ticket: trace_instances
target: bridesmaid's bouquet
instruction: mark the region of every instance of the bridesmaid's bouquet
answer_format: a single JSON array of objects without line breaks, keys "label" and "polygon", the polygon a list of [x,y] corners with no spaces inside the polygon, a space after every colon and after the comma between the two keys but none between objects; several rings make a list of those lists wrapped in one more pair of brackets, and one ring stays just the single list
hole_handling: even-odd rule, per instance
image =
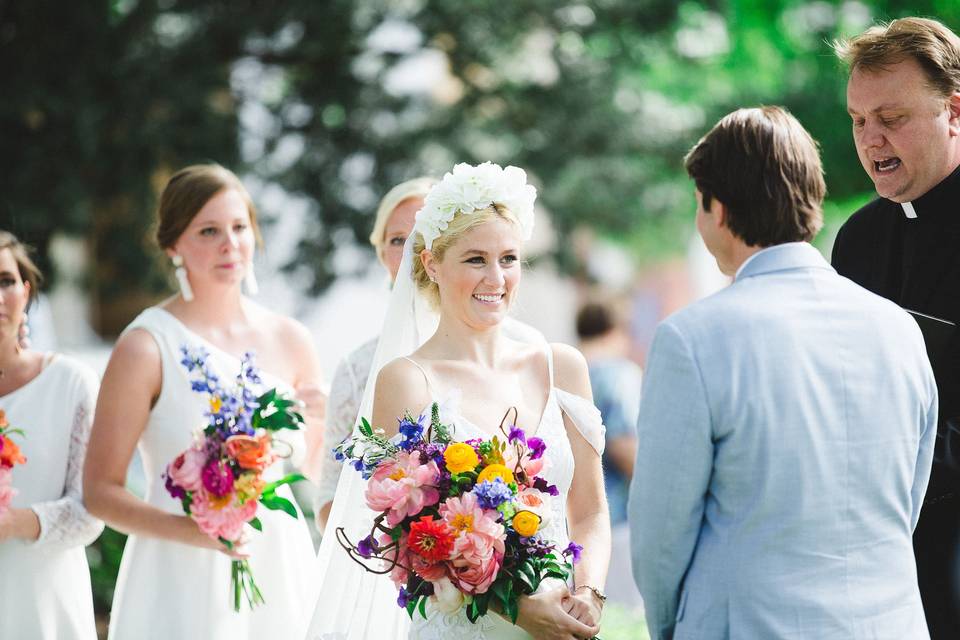
[{"label": "bridesmaid's bouquet", "polygon": [[[261,532],[262,526],[257,516],[259,506],[282,511],[297,519],[297,511],[292,502],[275,492],[281,486],[305,479],[302,474],[290,474],[275,482],[266,482],[263,477],[265,470],[279,458],[274,434],[284,429],[299,430],[303,423],[302,416],[294,411],[295,401],[283,396],[274,388],[259,396],[251,389],[262,382],[251,353],[244,354],[240,372],[232,389],[225,388],[207,365],[208,354],[202,347],[192,350],[183,346],[181,363],[191,375],[192,389],[208,398],[207,423],[198,434],[193,445],[174,459],[167,467],[164,476],[168,493],[181,501],[184,512],[191,517],[202,531],[231,549],[240,540],[245,524]],[[240,611],[242,594],[251,608],[265,602],[246,559],[232,561],[231,583],[234,610]]]},{"label": "bridesmaid's bouquet", "polygon": [[453,442],[449,427],[440,423],[438,407],[434,403],[429,425],[424,415],[414,419],[408,414],[399,420],[399,437],[389,440],[362,418],[356,437],[344,441],[334,450],[337,458],[362,473],[367,480],[366,503],[377,514],[369,535],[353,544],[341,527],[337,531],[338,540],[353,559],[372,572],[390,575],[399,590],[398,604],[412,617],[417,610],[425,619],[427,599],[440,611],[451,614],[462,608],[472,623],[494,606],[516,624],[520,596],[534,593],[544,579],[553,578],[567,582],[583,548],[572,542],[561,552],[539,532],[551,516],[548,497],[560,495],[557,488],[538,475],[543,470],[545,443],[538,437],[527,438],[517,426],[504,427],[510,414],[509,410],[500,425],[501,437]]},{"label": "bridesmaid's bouquet", "polygon": [[22,430],[11,427],[4,411],[0,409],[0,515],[7,511],[12,500],[17,493],[12,484],[12,470],[15,465],[24,464],[26,460],[16,443],[10,438],[10,434],[24,435]]}]

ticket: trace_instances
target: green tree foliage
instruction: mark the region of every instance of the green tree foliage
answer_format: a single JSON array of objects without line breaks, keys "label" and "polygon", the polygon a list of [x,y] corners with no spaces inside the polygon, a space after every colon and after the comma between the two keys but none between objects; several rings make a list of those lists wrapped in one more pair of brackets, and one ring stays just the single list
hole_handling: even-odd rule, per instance
[{"label": "green tree foliage", "polygon": [[[741,0],[678,3],[671,0],[596,0],[589,2],[458,0],[293,0],[283,3],[213,0],[98,0],[82,3],[12,0],[0,5],[0,56],[6,96],[0,107],[0,130],[7,152],[0,157],[0,222],[44,249],[54,231],[86,235],[95,255],[94,288],[101,306],[123,302],[103,328],[115,331],[150,294],[165,287],[146,244],[157,190],[172,170],[191,162],[215,160],[284,190],[308,204],[310,219],[293,266],[310,273],[309,288],[318,293],[336,276],[335,247],[346,241],[364,242],[379,195],[397,181],[423,173],[441,174],[455,162],[491,160],[526,167],[561,237],[558,259],[574,268],[563,238],[581,224],[655,253],[681,246],[692,207],[690,188],[681,168],[682,153],[721,115],[739,106],[773,102],[788,106],[822,143],[831,197],[845,203],[871,189],[855,157],[844,102],[845,75],[828,44],[877,20],[917,13],[935,15],[956,28],[960,12],[955,2]],[[829,211],[846,215],[843,203]]]}]

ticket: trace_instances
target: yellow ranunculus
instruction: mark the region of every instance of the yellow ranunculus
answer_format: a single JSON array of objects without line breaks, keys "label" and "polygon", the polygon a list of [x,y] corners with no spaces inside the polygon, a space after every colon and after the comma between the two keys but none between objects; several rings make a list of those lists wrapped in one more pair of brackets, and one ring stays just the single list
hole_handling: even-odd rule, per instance
[{"label": "yellow ranunculus", "polygon": [[453,473],[462,473],[474,470],[480,462],[478,455],[472,446],[462,443],[455,443],[448,446],[444,452],[444,458],[447,470]]},{"label": "yellow ranunculus", "polygon": [[211,396],[209,404],[210,404],[210,410],[213,415],[219,413],[222,407],[222,399],[218,396]]},{"label": "yellow ranunculus", "polygon": [[505,484],[510,484],[515,482],[513,474],[507,466],[500,464],[491,464],[482,470],[477,479],[477,484],[489,480],[491,481],[498,477],[502,479]]},{"label": "yellow ranunculus", "polygon": [[524,537],[530,537],[536,534],[539,527],[540,519],[537,515],[529,511],[524,510],[516,513],[513,518],[512,522],[514,530],[520,535]]}]

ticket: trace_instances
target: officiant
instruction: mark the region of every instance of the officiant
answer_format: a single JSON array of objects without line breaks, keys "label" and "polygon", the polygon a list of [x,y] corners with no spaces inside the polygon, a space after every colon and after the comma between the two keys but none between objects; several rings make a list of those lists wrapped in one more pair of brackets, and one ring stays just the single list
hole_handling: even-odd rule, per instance
[{"label": "officiant", "polygon": [[[846,96],[857,152],[880,197],[855,212],[840,230],[833,249],[832,266],[842,275],[912,311],[960,324],[960,49],[960,37],[938,21],[907,17],[871,29],[835,47],[850,71]],[[954,430],[950,420],[960,417],[960,334],[945,325],[927,320],[945,339],[924,331],[939,390],[940,406],[937,446],[931,479],[914,538],[919,583],[931,638],[960,638],[960,593],[957,574],[960,528],[960,431]]]}]

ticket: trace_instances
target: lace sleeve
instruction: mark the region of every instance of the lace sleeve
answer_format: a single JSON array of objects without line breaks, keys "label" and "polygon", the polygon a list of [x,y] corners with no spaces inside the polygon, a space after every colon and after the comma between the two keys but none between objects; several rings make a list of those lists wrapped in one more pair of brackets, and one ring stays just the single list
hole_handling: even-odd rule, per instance
[{"label": "lace sleeve", "polygon": [[85,378],[81,383],[70,432],[70,444],[63,496],[59,499],[35,504],[31,506],[40,523],[40,535],[33,544],[37,546],[65,548],[77,545],[84,546],[94,541],[103,529],[103,523],[89,515],[82,503],[82,476],[84,459],[93,419],[93,409],[96,399],[97,389],[96,380]]},{"label": "lace sleeve", "polygon": [[315,496],[315,510],[333,499],[342,467],[333,454],[333,448],[351,433],[359,411],[364,385],[366,381],[366,372],[354,370],[357,364],[353,357],[349,357],[338,366],[332,381],[325,423],[323,459],[320,478]]}]

